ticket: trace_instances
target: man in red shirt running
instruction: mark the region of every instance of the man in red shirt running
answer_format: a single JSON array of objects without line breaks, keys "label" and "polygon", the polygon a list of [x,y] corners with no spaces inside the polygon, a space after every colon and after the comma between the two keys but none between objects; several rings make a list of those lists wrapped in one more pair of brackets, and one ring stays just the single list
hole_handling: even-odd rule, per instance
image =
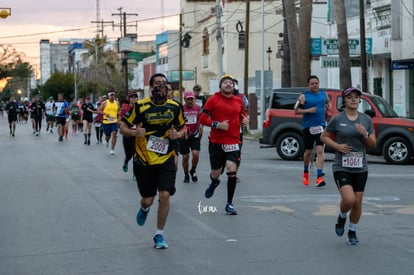
[{"label": "man in red shirt running", "polygon": [[221,79],[219,85],[220,90],[208,99],[200,116],[200,123],[207,126],[211,127],[209,139],[209,150],[211,171],[210,174],[211,182],[205,193],[206,198],[212,197],[215,189],[220,183],[219,177],[226,167],[226,173],[228,177],[227,186],[227,203],[225,209],[226,213],[230,215],[237,215],[237,211],[233,208],[233,198],[236,186],[237,167],[240,162],[240,124],[247,125],[249,120],[244,108],[242,100],[234,95],[234,78],[229,75],[224,75]]}]

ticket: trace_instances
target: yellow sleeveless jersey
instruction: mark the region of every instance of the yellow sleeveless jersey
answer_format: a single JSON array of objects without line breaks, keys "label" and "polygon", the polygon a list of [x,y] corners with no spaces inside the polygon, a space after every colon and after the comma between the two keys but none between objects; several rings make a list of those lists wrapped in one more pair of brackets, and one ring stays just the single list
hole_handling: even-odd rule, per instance
[{"label": "yellow sleeveless jersey", "polygon": [[105,114],[109,114],[109,116],[104,115],[103,118],[103,123],[106,124],[110,124],[117,123],[118,119],[118,116],[119,106],[117,102],[118,101],[115,101],[111,103],[110,100],[106,100],[106,104],[103,110],[103,111]]},{"label": "yellow sleeveless jersey", "polygon": [[169,130],[173,127],[178,130],[185,126],[185,120],[182,107],[179,103],[168,99],[164,105],[157,105],[152,102],[151,98],[148,97],[138,101],[130,112],[126,113],[122,119],[130,126],[136,125],[142,123],[142,127],[146,129],[146,136],[143,138],[136,138],[135,143],[135,147],[136,151],[134,156],[138,161],[139,164],[144,166],[151,165],[161,164],[167,161],[170,157],[175,155],[172,142],[168,138]]}]

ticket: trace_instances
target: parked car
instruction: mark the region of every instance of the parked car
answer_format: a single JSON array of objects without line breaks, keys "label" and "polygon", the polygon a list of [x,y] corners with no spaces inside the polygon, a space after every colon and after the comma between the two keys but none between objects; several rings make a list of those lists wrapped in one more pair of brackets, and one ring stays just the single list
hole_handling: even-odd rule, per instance
[{"label": "parked car", "polygon": [[[302,158],[304,151],[304,143],[302,135],[301,116],[294,113],[294,106],[300,94],[306,91],[309,88],[303,87],[297,88],[286,88],[274,89],[270,96],[266,100],[266,115],[263,125],[263,132],[262,136],[259,140],[261,147],[276,147],[277,152],[280,157],[286,160],[294,160]],[[414,157],[413,153],[414,147],[414,120],[399,117],[386,100],[378,96],[366,93],[362,93],[359,111],[367,114],[371,117],[377,138],[377,143],[375,148],[367,149],[367,153],[373,155],[382,155],[387,163],[400,164],[406,164],[412,161]],[[332,102],[332,115],[335,115],[342,111],[340,107],[342,103],[341,90],[333,89],[320,89],[326,91]],[[333,152],[332,148],[326,147],[326,152]]]}]

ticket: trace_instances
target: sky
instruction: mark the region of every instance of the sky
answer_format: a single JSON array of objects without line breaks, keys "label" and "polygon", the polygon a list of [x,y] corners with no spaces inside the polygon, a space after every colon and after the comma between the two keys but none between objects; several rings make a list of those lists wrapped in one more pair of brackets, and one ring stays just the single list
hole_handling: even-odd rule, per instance
[{"label": "sky", "polygon": [[[69,38],[94,38],[97,33],[97,25],[91,21],[97,21],[97,2],[99,2],[100,10],[100,21],[114,21],[115,26],[108,24],[104,28],[104,33],[110,39],[115,39],[121,36],[119,10],[122,6],[122,11],[131,14],[139,14],[127,16],[127,25],[135,25],[127,27],[127,33],[137,33],[140,41],[152,40],[156,34],[168,29],[178,29],[178,15],[180,8],[180,0],[65,0],[0,0],[0,8],[12,8],[11,15],[5,19],[0,19],[0,45],[12,45],[16,50],[25,53],[28,63],[38,63],[40,54],[39,43],[41,39],[48,39],[52,42],[56,42],[60,39]],[[135,21],[139,21],[136,29]]]}]

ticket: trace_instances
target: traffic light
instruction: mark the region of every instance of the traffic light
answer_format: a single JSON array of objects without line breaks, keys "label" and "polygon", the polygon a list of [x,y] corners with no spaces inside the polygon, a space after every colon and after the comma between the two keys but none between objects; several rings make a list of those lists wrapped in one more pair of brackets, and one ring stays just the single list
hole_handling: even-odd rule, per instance
[{"label": "traffic light", "polygon": [[185,33],[182,40],[182,47],[187,48],[190,46],[190,41],[192,37],[191,36],[189,33]]}]

